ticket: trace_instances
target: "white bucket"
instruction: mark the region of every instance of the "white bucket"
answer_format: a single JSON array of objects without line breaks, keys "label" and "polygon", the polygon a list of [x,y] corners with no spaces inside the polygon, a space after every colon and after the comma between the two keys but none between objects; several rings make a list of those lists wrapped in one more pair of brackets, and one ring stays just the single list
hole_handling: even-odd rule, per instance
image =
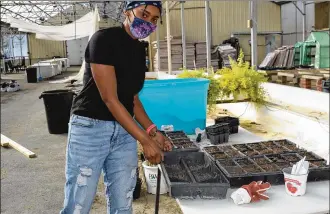
[{"label": "white bucket", "polygon": [[295,175],[291,174],[292,167],[288,167],[290,168],[284,168],[283,170],[285,185],[285,189],[288,194],[292,196],[301,196],[305,194],[306,192],[307,181],[308,173],[307,174],[299,175]]},{"label": "white bucket", "polygon": [[[147,186],[147,192],[152,194],[156,194],[157,185],[158,167],[159,166],[148,166],[145,160],[142,164],[144,172],[146,182]],[[164,178],[163,173],[161,173],[160,192],[160,194],[166,194],[168,191],[167,185]]]}]

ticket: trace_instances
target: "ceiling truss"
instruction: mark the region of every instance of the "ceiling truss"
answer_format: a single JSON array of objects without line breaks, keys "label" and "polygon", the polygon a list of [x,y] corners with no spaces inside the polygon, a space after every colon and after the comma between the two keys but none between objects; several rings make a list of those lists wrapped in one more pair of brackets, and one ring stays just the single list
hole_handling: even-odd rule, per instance
[{"label": "ceiling truss", "polygon": [[[123,1],[82,1],[76,0],[74,1],[1,1],[0,6],[1,21],[6,22],[8,16],[15,18],[42,25],[63,25],[71,22],[81,17],[90,11],[96,6],[98,7],[100,15],[103,18],[112,19],[116,21],[121,21],[123,17],[122,18]],[[57,17],[56,20],[52,17]]]}]

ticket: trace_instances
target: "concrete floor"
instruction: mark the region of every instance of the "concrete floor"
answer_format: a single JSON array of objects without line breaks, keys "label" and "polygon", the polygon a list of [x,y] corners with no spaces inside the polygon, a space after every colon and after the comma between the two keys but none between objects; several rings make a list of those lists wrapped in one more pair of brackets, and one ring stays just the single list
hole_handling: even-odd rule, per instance
[{"label": "concrete floor", "polygon": [[[58,213],[62,207],[64,194],[63,189],[65,181],[64,169],[65,165],[65,157],[67,134],[51,135],[48,131],[43,99],[39,99],[40,94],[44,91],[64,88],[66,84],[51,84],[46,81],[38,83],[26,83],[25,74],[20,74],[10,74],[1,76],[1,82],[16,79],[21,86],[22,90],[17,92],[8,93],[8,92],[1,93],[1,133],[37,154],[37,158],[30,159],[12,148],[1,148],[1,213],[6,214],[49,214]],[[143,185],[141,193],[141,198],[133,202],[134,214],[150,214],[154,213],[154,195],[147,194],[145,185]],[[165,213],[177,214],[182,213],[175,200],[165,195],[160,198],[160,213]],[[106,213],[106,205],[104,195],[103,183],[100,182],[95,200],[92,209],[91,214],[99,214]],[[80,68],[74,68],[55,79],[61,79],[65,76],[74,75]]]},{"label": "concrete floor", "polygon": [[[10,79],[16,79],[21,86],[22,90],[17,92],[10,92],[1,93],[1,133],[24,146],[37,154],[37,158],[33,159],[29,159],[14,149],[1,148],[1,213],[5,214],[46,213],[58,213],[62,205],[63,201],[64,168],[65,160],[66,134],[60,135],[50,135],[48,131],[43,100],[38,98],[42,91],[63,88],[65,84],[50,84],[46,81],[38,83],[26,83],[25,74],[10,74],[1,76],[1,82]],[[74,73],[68,72],[64,76],[71,75]],[[60,76],[56,78],[64,78]]]}]

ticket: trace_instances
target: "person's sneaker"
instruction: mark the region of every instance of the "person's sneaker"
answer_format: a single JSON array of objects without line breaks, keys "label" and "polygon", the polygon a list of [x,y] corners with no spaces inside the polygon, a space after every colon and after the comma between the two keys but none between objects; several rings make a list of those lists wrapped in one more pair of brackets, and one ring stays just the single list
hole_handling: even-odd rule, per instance
[{"label": "person's sneaker", "polygon": [[9,84],[6,82],[5,82],[1,84],[1,92],[7,92],[7,88],[8,90]]},{"label": "person's sneaker", "polygon": [[10,82],[8,89],[7,87],[7,92],[15,92],[19,90],[20,90],[20,86],[16,81],[11,83]]}]

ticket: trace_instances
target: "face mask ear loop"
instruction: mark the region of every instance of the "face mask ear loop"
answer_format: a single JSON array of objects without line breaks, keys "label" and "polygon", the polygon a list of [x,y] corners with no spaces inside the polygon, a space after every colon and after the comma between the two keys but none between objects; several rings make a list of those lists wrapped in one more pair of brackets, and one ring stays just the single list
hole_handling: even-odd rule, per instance
[{"label": "face mask ear loop", "polygon": [[129,16],[127,17],[129,22],[129,23],[133,23],[135,17],[136,17],[133,9],[131,10],[133,14],[133,15],[134,16],[133,21],[131,21],[130,20]]}]

